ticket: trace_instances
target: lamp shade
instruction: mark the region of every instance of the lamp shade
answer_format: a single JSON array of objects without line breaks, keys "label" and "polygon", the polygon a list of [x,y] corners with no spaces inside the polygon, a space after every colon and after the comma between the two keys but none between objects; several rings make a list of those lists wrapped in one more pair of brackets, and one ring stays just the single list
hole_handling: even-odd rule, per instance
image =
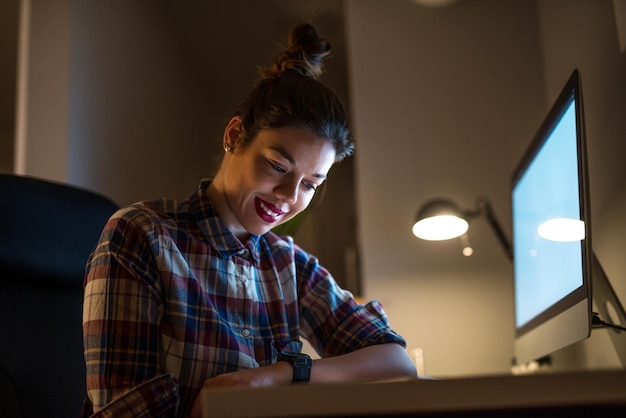
[{"label": "lamp shade", "polygon": [[412,230],[413,234],[420,239],[435,241],[452,239],[460,236],[467,232],[469,225],[462,211],[451,201],[444,199],[436,199],[428,202],[419,209]]}]

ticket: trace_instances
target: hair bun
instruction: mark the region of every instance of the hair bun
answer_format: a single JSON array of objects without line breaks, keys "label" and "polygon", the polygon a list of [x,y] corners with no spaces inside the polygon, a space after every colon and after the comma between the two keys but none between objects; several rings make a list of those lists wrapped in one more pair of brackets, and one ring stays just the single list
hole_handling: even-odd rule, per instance
[{"label": "hair bun", "polygon": [[330,42],[319,37],[315,28],[311,24],[303,23],[297,26],[290,34],[288,47],[281,53],[275,57],[271,69],[265,70],[263,76],[270,77],[278,75],[288,70],[294,70],[305,76],[315,79],[319,79],[323,71],[323,61],[330,53],[331,47]]}]

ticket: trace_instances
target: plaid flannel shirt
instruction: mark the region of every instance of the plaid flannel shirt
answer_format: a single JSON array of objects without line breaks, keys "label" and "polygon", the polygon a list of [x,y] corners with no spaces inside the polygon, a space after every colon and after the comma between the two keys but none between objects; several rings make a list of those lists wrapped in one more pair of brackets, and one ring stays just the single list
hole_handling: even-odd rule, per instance
[{"label": "plaid flannel shirt", "polygon": [[280,351],[298,352],[301,348],[300,337],[306,338],[321,356],[335,356],[370,345],[391,342],[405,345],[405,341],[391,329],[381,305],[375,300],[363,306],[357,303],[350,292],[341,289],[318,260],[294,244],[292,239],[271,233],[251,237],[243,244],[230,232],[208,200],[206,190],[211,181],[203,180],[194,194],[187,200],[156,200],[133,205],[114,214],[105,226],[98,244],[89,259],[86,270],[83,325],[88,397],[83,408],[84,415],[124,417],[187,417],[204,381],[213,376],[242,369],[266,366],[275,362]]}]

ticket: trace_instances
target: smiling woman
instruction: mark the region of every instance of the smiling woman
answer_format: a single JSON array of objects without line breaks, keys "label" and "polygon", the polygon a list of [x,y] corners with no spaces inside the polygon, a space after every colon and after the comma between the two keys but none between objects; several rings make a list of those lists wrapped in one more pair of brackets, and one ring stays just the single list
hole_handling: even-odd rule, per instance
[{"label": "smiling woman", "polygon": [[224,136],[226,154],[221,165],[208,190],[209,197],[219,213],[230,229],[240,240],[245,241],[250,234],[262,235],[279,225],[290,220],[307,208],[313,197],[316,188],[322,184],[335,160],[336,152],[332,143],[305,129],[289,127],[261,131],[248,147],[240,147],[235,145],[241,136],[241,118],[237,116],[233,118],[227,127]]},{"label": "smiling woman", "polygon": [[[198,394],[203,387],[264,386],[304,382],[366,381],[416,375],[415,368],[405,350],[405,340],[390,328],[385,312],[377,301],[359,304],[351,293],[341,288],[327,269],[316,258],[294,243],[293,238],[272,233],[273,228],[297,216],[308,206],[334,164],[353,152],[345,112],[335,94],[318,80],[324,59],[330,51],[330,43],[319,37],[313,25],[301,24],[292,31],[288,48],[275,59],[273,65],[230,120],[223,133],[224,157],[214,178],[202,180],[194,193],[186,200],[161,199],[134,204],[117,212],[109,220],[87,265],[83,322],[88,394],[84,415],[125,417],[136,416],[202,416]],[[322,358],[313,360],[301,352],[304,338]]]}]

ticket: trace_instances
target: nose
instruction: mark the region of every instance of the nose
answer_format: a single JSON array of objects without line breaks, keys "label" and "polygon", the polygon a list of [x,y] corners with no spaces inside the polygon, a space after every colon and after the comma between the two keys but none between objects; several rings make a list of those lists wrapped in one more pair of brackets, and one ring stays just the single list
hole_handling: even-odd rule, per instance
[{"label": "nose", "polygon": [[275,187],[274,192],[275,196],[279,199],[290,205],[297,203],[298,197],[298,187],[301,180],[289,177],[284,177],[282,182]]}]

